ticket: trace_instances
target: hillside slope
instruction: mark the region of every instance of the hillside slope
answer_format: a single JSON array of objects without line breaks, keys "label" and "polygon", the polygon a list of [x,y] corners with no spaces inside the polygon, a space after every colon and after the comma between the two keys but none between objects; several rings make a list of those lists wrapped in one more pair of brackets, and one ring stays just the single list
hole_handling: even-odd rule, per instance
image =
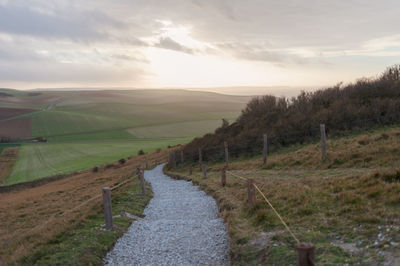
[{"label": "hillside slope", "polygon": [[328,158],[322,161],[319,143],[291,146],[269,155],[267,166],[263,165],[261,156],[244,159],[235,159],[230,163],[227,173],[227,186],[221,187],[221,169],[225,164],[207,161],[207,178],[203,179],[200,169],[195,166],[193,175],[188,175],[188,168],[169,169],[169,173],[179,178],[189,179],[198,184],[216,198],[220,208],[220,213],[227,223],[231,238],[232,261],[237,265],[255,265],[259,263],[273,265],[296,265],[296,242],[258,192],[256,192],[256,206],[249,208],[247,202],[247,178],[253,178],[256,184],[280,214],[300,241],[313,243],[316,247],[316,265],[338,264],[397,265],[400,261],[400,228],[398,224],[400,217],[398,210],[400,203],[400,126],[394,126],[329,140],[327,144]]},{"label": "hillside slope", "polygon": [[336,86],[312,92],[303,92],[296,97],[290,99],[277,97],[270,95],[253,98],[243,110],[239,118],[231,124],[226,123],[216,130],[215,134],[208,134],[201,138],[196,139],[185,148],[186,155],[197,160],[197,148],[201,146],[203,150],[215,154],[211,159],[220,161],[224,154],[217,154],[216,150],[226,141],[230,144],[231,156],[249,155],[259,153],[262,146],[263,134],[268,134],[269,150],[275,150],[290,144],[307,142],[316,139],[320,133],[319,124],[325,124],[329,136],[336,136],[360,129],[369,129],[391,124],[400,123],[400,64],[389,68],[376,78],[369,79],[365,78],[359,80],[353,84],[349,84],[344,86],[340,84]]},{"label": "hillside slope", "polygon": [[[44,137],[49,143],[22,144],[19,155],[13,170],[9,176],[0,176],[0,179],[7,179],[5,184],[11,184],[28,181],[53,175],[88,169],[96,165],[106,163],[137,154],[141,150],[148,152],[174,145],[187,143],[195,137],[214,131],[221,123],[223,118],[232,121],[238,117],[249,97],[223,95],[215,93],[177,90],[89,91],[33,91],[0,90],[0,110],[9,121],[0,121],[0,137]],[[7,142],[10,138],[4,138]]]}]

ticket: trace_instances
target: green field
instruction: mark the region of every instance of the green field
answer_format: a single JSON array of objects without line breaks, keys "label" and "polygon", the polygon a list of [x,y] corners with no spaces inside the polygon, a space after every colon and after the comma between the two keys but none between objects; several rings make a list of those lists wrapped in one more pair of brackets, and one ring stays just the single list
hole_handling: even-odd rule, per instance
[{"label": "green field", "polygon": [[53,175],[87,169],[97,165],[108,163],[137,154],[140,149],[148,152],[171,145],[188,143],[192,138],[213,132],[222,122],[223,118],[233,122],[238,116],[250,97],[224,95],[215,93],[180,90],[84,91],[45,91],[32,93],[12,90],[4,90],[13,97],[0,97],[0,107],[20,107],[32,108],[39,111],[23,116],[32,118],[32,137],[45,137],[49,143],[31,144],[22,144],[17,161],[10,176],[7,177],[7,184],[11,184],[28,181]]},{"label": "green field", "polygon": [[122,158],[126,158],[130,156],[136,156],[141,148],[146,152],[151,152],[161,148],[165,148],[169,145],[175,145],[181,143],[185,143],[191,139],[185,138],[174,138],[176,139],[154,140],[117,141],[103,142],[96,141],[80,143],[76,142],[68,143],[51,143],[25,144],[21,146],[18,159],[11,174],[7,180],[7,185],[29,181],[49,176],[77,171],[81,170],[85,170],[94,166],[116,161]]}]

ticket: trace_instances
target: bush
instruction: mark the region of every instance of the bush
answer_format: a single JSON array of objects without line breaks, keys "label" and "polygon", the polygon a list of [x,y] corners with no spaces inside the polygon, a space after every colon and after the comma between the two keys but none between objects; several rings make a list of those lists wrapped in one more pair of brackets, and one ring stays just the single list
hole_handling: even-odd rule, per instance
[{"label": "bush", "polygon": [[99,171],[99,168],[96,166],[92,168],[92,172],[95,173]]},{"label": "bush", "polygon": [[126,160],[122,158],[121,160],[120,158],[118,162],[121,164],[125,164]]},{"label": "bush", "polygon": [[145,153],[142,149],[138,151],[138,155],[144,155]]},{"label": "bush", "polygon": [[[224,121],[221,127],[216,130],[214,134],[207,134],[201,138],[197,138],[185,146],[184,151],[194,161],[198,160],[198,148],[201,147],[203,152],[203,159],[212,161],[223,160],[223,142],[228,141],[230,154],[233,157],[261,154],[262,146],[262,137],[264,133],[268,133],[269,149],[273,151],[283,146],[298,143],[303,143],[320,137],[319,123],[325,123],[328,135],[334,135],[349,131],[400,123],[400,64],[389,68],[377,78],[373,79],[363,78],[354,83],[344,86],[340,84],[332,87],[311,92],[302,92],[296,97],[288,98],[269,95],[253,98],[247,105],[236,122],[230,124]],[[361,141],[360,145],[367,144]],[[383,135],[382,139],[388,138]]]}]

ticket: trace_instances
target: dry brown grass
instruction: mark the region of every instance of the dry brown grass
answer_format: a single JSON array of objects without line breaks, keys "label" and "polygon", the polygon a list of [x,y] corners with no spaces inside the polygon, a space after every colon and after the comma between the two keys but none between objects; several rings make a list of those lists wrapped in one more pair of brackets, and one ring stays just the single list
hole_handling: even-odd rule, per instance
[{"label": "dry brown grass", "polygon": [[[152,167],[155,161],[161,162],[166,160],[167,151],[130,158],[123,166],[115,162],[113,167],[109,168],[101,165],[98,172],[87,171],[37,187],[14,191],[0,193],[0,246],[0,254],[1,260],[0,264],[14,262],[22,257],[33,253],[39,249],[41,243],[45,243],[52,239],[58,234],[71,228],[86,217],[97,210],[101,204],[101,197],[82,205],[76,210],[70,211],[90,199],[101,194],[101,188],[107,186],[112,187],[131,178],[135,178],[136,166],[141,165],[143,168],[147,159]],[[129,182],[111,193],[117,193],[130,183]]]},{"label": "dry brown grass", "polygon": [[19,148],[17,147],[10,147],[12,148],[7,148],[3,150],[0,156],[0,185],[3,185],[5,182],[7,177],[11,172],[14,164],[15,164],[18,154]]},{"label": "dry brown grass", "polygon": [[[398,211],[400,204],[400,156],[400,130],[396,128],[358,136],[354,136],[328,141],[328,160],[321,161],[319,144],[312,144],[284,153],[270,155],[267,167],[262,166],[261,157],[230,163],[230,171],[246,178],[254,178],[256,183],[280,213],[301,241],[310,241],[317,245],[317,263],[322,264],[345,263],[379,263],[391,256],[399,256],[400,229],[398,225],[400,218]],[[171,172],[192,180],[216,198],[220,207],[221,215],[225,220],[231,237],[232,257],[234,264],[255,264],[259,263],[278,264],[296,264],[295,242],[285,230],[277,217],[259,195],[256,196],[257,204],[252,210],[248,208],[246,202],[247,197],[246,182],[229,174],[226,187],[220,186],[220,170],[223,164],[208,165],[208,179],[203,179],[199,168],[191,177],[187,175],[187,169]],[[273,238],[262,247],[256,248],[250,244],[251,240],[257,238],[262,231],[272,234]],[[350,251],[334,246],[333,241],[341,241],[356,245],[359,249],[359,253],[353,255]],[[385,256],[378,255],[380,251],[385,251]],[[379,239],[379,234],[383,235],[385,239]]]}]

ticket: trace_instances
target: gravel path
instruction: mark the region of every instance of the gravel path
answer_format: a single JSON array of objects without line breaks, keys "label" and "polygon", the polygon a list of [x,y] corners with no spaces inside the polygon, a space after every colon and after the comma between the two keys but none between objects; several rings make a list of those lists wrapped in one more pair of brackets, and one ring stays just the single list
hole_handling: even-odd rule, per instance
[{"label": "gravel path", "polygon": [[224,223],[218,216],[218,209],[214,199],[208,196],[190,182],[179,180],[174,180],[162,173],[163,164],[150,171],[145,171],[145,179],[151,183],[154,196],[144,211],[145,219],[133,222],[126,234],[118,240],[113,250],[108,253],[105,259],[105,265],[229,265],[229,241]]}]

